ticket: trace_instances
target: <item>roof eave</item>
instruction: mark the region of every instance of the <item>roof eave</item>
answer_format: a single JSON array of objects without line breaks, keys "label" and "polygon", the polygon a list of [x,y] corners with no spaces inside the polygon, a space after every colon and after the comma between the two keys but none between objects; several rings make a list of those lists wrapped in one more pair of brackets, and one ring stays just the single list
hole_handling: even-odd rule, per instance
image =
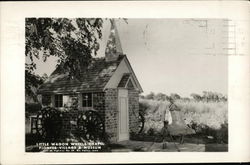
[{"label": "roof eave", "polygon": [[124,56],[126,62],[128,63],[129,67],[131,70],[132,74],[134,77],[137,84],[139,88],[138,88],[140,93],[144,92],[143,91],[142,87],[141,86],[135,73],[126,55],[125,54],[125,58]]},{"label": "roof eave", "polygon": [[45,91],[40,91],[36,93],[39,94],[68,94],[77,93],[75,94],[82,93],[92,93],[99,92],[103,92],[103,88],[95,88],[97,89],[92,89],[80,90],[74,91],[70,90],[66,91],[67,90],[63,91],[59,91],[55,90],[47,91],[43,90]]}]

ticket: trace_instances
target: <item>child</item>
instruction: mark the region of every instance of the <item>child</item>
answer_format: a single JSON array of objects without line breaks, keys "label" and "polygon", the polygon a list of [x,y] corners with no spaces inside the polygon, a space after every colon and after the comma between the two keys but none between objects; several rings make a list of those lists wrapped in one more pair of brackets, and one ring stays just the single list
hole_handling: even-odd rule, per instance
[{"label": "child", "polygon": [[171,114],[172,120],[173,120],[172,124],[168,126],[168,131],[171,136],[179,136],[181,137],[180,142],[182,144],[184,140],[184,135],[195,134],[195,131],[187,126],[184,119],[183,118],[183,114],[181,113],[181,109],[173,102],[175,101],[171,99],[170,101],[169,110]]}]

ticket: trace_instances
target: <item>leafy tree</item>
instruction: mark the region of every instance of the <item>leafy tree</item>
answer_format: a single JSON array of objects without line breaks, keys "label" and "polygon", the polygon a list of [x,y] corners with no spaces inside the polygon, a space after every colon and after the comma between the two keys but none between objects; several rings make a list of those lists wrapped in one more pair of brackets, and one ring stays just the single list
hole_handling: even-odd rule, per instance
[{"label": "leafy tree", "polygon": [[181,97],[181,100],[186,101],[190,101],[191,99],[187,97],[183,97],[182,99]]},{"label": "leafy tree", "polygon": [[99,48],[99,44],[97,39],[102,37],[102,33],[101,31],[103,20],[101,19],[92,19],[78,18],[74,19],[60,18],[26,18],[26,26],[25,37],[26,41],[25,54],[31,60],[30,64],[26,64],[26,69],[32,70],[36,69],[36,65],[34,62],[34,58],[39,58],[39,53],[42,53],[42,57],[45,62],[49,56],[55,56],[59,58],[57,62],[59,64],[63,63],[65,68],[75,71],[70,73],[75,73],[76,69],[80,69],[80,61],[87,65],[90,59],[92,54],[96,54]]},{"label": "leafy tree", "polygon": [[227,96],[225,96],[222,94],[217,92],[207,91],[203,91],[202,100],[208,102],[212,101],[215,102],[223,101],[227,101]]},{"label": "leafy tree", "polygon": [[149,94],[144,97],[147,99],[151,99],[152,101],[155,97],[155,94],[152,92],[149,93]]},{"label": "leafy tree", "polygon": [[202,98],[202,100],[208,102],[209,100],[209,92],[205,91],[201,92],[203,93]]},{"label": "leafy tree", "polygon": [[41,77],[32,73],[31,71],[27,70],[25,70],[25,95],[31,97],[33,101],[37,102],[36,91],[36,90],[40,84],[41,85],[44,81],[45,80]]},{"label": "leafy tree", "polygon": [[171,93],[170,96],[172,99],[177,100],[181,98],[180,95],[179,95],[175,93]]},{"label": "leafy tree", "polygon": [[167,95],[166,96],[166,100],[169,101],[170,101],[171,97]]},{"label": "leafy tree", "polygon": [[202,99],[202,96],[201,96],[198,94],[193,93],[190,95],[194,100],[199,101],[203,100]]},{"label": "leafy tree", "polygon": [[141,99],[145,99],[145,96],[140,94],[139,97]]},{"label": "leafy tree", "polygon": [[103,20],[99,18],[87,18],[89,19],[81,18],[70,19],[64,18],[26,18],[25,23],[25,54],[27,59],[28,57],[29,62],[25,64],[25,77],[27,94],[33,93],[29,90],[33,87],[37,87],[41,82],[39,77],[33,74],[35,69],[36,69],[35,58],[39,59],[40,55],[45,63],[48,57],[53,56],[58,57],[57,65],[63,65],[64,69],[68,70],[71,78],[77,78],[80,74],[80,70],[85,68],[81,68],[83,63],[85,67],[88,65],[93,55],[96,55],[99,47],[98,39],[101,39],[102,35],[102,28]]},{"label": "leafy tree", "polygon": [[44,80],[42,81],[46,81],[47,80],[49,76],[45,73],[44,73],[41,78]]},{"label": "leafy tree", "polygon": [[228,101],[227,95],[225,95],[221,97],[220,100],[221,101],[225,102]]},{"label": "leafy tree", "polygon": [[166,95],[162,93],[159,93],[155,95],[155,99],[157,100],[161,100],[165,101],[167,96]]}]

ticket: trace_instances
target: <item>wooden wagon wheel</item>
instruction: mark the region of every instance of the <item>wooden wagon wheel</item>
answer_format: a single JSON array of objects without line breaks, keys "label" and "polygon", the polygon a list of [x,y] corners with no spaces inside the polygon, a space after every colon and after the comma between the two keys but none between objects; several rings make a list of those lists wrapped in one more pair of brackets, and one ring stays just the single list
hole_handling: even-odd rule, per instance
[{"label": "wooden wagon wheel", "polygon": [[87,111],[83,114],[79,115],[77,123],[78,129],[80,132],[81,136],[82,136],[87,140],[98,140],[103,138],[104,130],[104,123],[101,117],[98,113],[98,112],[92,110],[88,110],[90,111]]},{"label": "wooden wagon wheel", "polygon": [[35,126],[36,125],[35,129],[36,127],[36,135],[37,133],[40,137],[45,138],[46,134],[43,124],[43,121],[42,116],[43,116],[41,111],[39,111],[37,115]]},{"label": "wooden wagon wheel", "polygon": [[55,109],[50,107],[45,107],[47,108],[43,108],[37,115],[36,126],[36,133],[41,136],[39,137],[45,138],[49,138],[52,140],[59,137],[61,128],[62,128],[62,115],[59,111]]},{"label": "wooden wagon wheel", "polygon": [[139,132],[140,134],[143,130],[144,128],[145,119],[142,113],[139,113],[139,117],[138,115],[139,119]]},{"label": "wooden wagon wheel", "polygon": [[36,122],[36,132],[40,137],[45,138],[46,136],[46,131],[44,126],[45,120],[45,118],[49,117],[48,116],[47,114],[50,109],[49,107],[46,107],[44,108],[40,111],[38,112]]},{"label": "wooden wagon wheel", "polygon": [[86,122],[86,118],[87,118],[85,114],[86,113],[81,113],[78,115],[77,122],[77,134],[81,137],[85,138],[86,133],[87,131]]}]

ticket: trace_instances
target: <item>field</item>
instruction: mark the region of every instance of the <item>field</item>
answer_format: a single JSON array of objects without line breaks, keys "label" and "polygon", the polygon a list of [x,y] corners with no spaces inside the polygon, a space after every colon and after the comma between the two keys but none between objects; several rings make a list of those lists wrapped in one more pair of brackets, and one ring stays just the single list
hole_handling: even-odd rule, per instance
[{"label": "field", "polygon": [[[216,102],[210,102],[190,100],[183,100],[179,99],[181,100],[176,100],[175,104],[181,108],[182,114],[186,124],[192,128],[196,131],[195,137],[203,138],[215,143],[228,143],[228,117],[227,102],[220,101]],[[147,135],[159,135],[161,130],[163,126],[163,111],[167,108],[168,111],[169,101],[159,101],[151,99],[140,99],[140,110],[145,113],[145,124],[144,129],[142,134]]]}]

